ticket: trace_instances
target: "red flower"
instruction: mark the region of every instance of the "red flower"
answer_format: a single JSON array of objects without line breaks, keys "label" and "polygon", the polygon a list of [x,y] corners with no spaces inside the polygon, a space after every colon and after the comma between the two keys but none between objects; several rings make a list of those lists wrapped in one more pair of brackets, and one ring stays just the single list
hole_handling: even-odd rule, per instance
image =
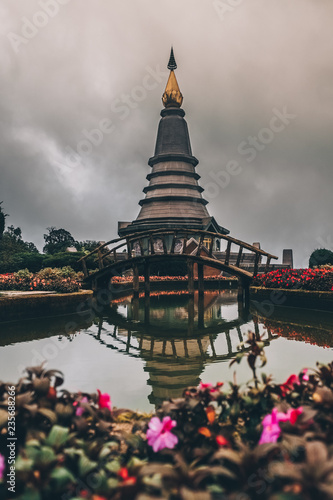
[{"label": "red flower", "polygon": [[282,396],[285,396],[287,393],[292,391],[294,387],[294,385],[298,385],[300,384],[298,376],[294,374],[291,374],[285,383],[280,385]]},{"label": "red flower", "polygon": [[218,435],[216,438],[216,441],[219,446],[224,447],[222,446],[229,447],[230,445],[230,444],[228,440],[223,436],[222,435]]},{"label": "red flower", "polygon": [[124,467],[119,470],[118,475],[123,481],[123,484],[128,484],[126,485],[135,484],[136,482],[136,477],[132,476],[129,476],[128,468]]},{"label": "red flower", "polygon": [[47,397],[47,399],[53,400],[57,398],[56,389],[54,387],[50,386],[49,389],[48,393],[46,397]]}]

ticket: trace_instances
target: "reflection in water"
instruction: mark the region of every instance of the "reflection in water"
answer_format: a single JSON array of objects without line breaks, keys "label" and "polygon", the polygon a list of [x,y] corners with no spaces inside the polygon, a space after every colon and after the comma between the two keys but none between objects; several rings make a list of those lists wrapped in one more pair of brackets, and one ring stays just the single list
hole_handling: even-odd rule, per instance
[{"label": "reflection in water", "polygon": [[54,336],[65,337],[71,342],[77,334],[89,327],[92,323],[91,319],[88,320],[83,318],[77,314],[72,314],[70,315],[49,317],[43,318],[38,318],[7,322],[0,323],[0,346],[5,346],[16,343],[27,342],[33,340],[43,339]]},{"label": "reflection in water", "polygon": [[298,340],[313,345],[328,348],[333,347],[333,313],[316,310],[306,310],[298,308],[282,308],[276,307],[274,311],[266,318],[253,304],[251,311],[254,320],[264,325],[266,329],[279,336],[292,340]]},{"label": "reflection in water", "polygon": [[[239,352],[237,348],[243,337],[240,327],[247,321],[248,315],[229,320],[223,318],[223,309],[226,305],[235,303],[237,296],[234,291],[208,291],[201,297],[197,292],[193,297],[177,293],[157,294],[139,299],[130,296],[111,304],[111,308],[98,321],[99,328],[96,338],[110,349],[119,346],[129,355],[142,358],[145,362],[145,371],[149,373],[148,384],[152,386],[152,392],[148,400],[155,405],[163,400],[181,396],[185,387],[198,385],[202,371],[208,363],[231,360]],[[222,335],[226,337],[222,353],[215,345],[216,338]],[[107,340],[100,338],[103,330],[110,331],[113,327],[113,332]],[[272,335],[268,332],[264,344],[269,345]],[[237,329],[237,337],[229,335],[232,329]]]},{"label": "reflection in water", "polygon": [[[333,315],[300,310],[276,308],[267,318],[253,304],[251,312],[238,309],[236,292],[228,291],[207,291],[201,299],[196,293],[193,299],[183,292],[152,293],[149,299],[143,296],[135,300],[130,296],[114,301],[97,317],[90,310],[76,315],[19,322],[0,323],[0,378],[16,380],[25,366],[39,363],[45,358],[50,366],[64,371],[67,385],[75,390],[95,391],[98,385],[112,394],[114,404],[134,408],[148,409],[146,397],[154,405],[167,398],[181,396],[184,388],[198,384],[201,378],[210,381],[229,380],[233,374],[228,371],[229,360],[235,356],[240,343],[249,329],[264,337],[268,358],[267,371],[282,381],[295,370],[318,360],[324,362],[331,358],[330,352],[315,346],[333,347]],[[244,366],[244,381],[249,378],[245,362],[237,370],[240,377]],[[287,342],[296,339],[303,342]]]}]

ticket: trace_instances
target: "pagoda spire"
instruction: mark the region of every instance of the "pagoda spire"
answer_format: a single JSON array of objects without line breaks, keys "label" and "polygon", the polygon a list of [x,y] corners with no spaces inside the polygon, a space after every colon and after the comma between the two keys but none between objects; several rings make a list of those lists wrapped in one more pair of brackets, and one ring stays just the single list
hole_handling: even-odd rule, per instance
[{"label": "pagoda spire", "polygon": [[172,46],[169,61],[167,67],[170,71],[169,78],[162,99],[163,104],[165,108],[172,107],[181,107],[183,101],[183,97],[180,91],[179,87],[174,71],[177,67],[174,55],[173,48]]},{"label": "pagoda spire", "polygon": [[171,51],[169,61],[167,68],[171,71],[177,69],[177,65],[175,59],[173,49],[173,47],[171,47]]}]

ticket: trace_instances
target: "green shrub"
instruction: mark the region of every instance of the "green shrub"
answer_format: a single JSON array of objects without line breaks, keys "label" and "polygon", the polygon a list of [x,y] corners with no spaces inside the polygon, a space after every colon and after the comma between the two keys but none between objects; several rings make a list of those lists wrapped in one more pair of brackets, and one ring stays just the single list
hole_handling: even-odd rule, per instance
[{"label": "green shrub", "polygon": [[[78,261],[86,254],[83,252],[78,252],[74,253],[66,252],[62,252],[52,255],[45,255],[43,262],[43,267],[59,268],[70,267],[76,272],[82,271],[82,263]],[[90,258],[86,260],[88,269],[96,269],[96,263],[94,262],[94,258]]]},{"label": "green shrub", "polygon": [[311,268],[315,268],[320,266],[329,264],[333,265],[333,252],[327,249],[318,249],[314,251],[313,251],[310,257],[309,262],[309,267]]},{"label": "green shrub", "polygon": [[[78,261],[86,254],[83,252],[74,253],[64,252],[52,255],[47,255],[36,253],[24,252],[11,254],[7,252],[0,252],[0,274],[16,272],[22,269],[27,269],[34,273],[46,268],[71,268],[72,272],[78,272],[82,271],[82,263]],[[90,270],[96,269],[96,263],[93,256],[87,259],[87,268]]]},{"label": "green shrub", "polygon": [[18,270],[27,268],[32,272],[38,272],[42,268],[43,264],[44,256],[38,253],[20,252],[22,253],[10,254],[1,253],[0,264],[0,273],[17,272]]}]

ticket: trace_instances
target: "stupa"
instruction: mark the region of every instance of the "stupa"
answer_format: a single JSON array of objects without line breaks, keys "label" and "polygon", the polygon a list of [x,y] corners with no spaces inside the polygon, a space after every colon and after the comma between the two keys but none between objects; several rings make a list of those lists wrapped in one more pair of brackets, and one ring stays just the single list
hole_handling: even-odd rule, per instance
[{"label": "stupa", "polygon": [[185,112],[182,108],[183,97],[178,84],[175,73],[177,66],[172,47],[168,67],[170,73],[162,100],[164,108],[161,112],[161,118],[158,129],[154,155],[149,159],[148,163],[152,170],[147,176],[149,183],[144,189],[145,197],[139,201],[141,209],[136,219],[131,222],[118,222],[118,233],[121,238],[131,233],[163,228],[178,229],[191,229],[206,230],[218,233],[229,234],[228,230],[218,224],[214,217],[210,216],[206,206],[208,202],[202,196],[203,189],[198,182],[200,175],[195,171],[199,161],[192,153],[188,127],[184,118]]}]

